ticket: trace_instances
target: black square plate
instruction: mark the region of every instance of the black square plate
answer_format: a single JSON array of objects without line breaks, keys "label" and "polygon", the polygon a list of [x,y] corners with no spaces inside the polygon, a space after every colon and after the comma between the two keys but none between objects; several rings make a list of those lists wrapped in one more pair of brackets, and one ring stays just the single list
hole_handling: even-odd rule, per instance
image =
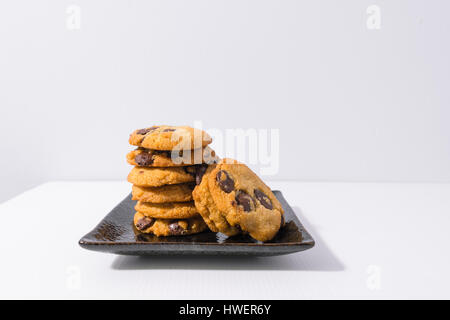
[{"label": "black square plate", "polygon": [[158,237],[146,234],[139,233],[134,226],[133,221],[135,201],[131,200],[131,194],[120,203],[97,225],[95,229],[78,241],[81,247],[91,250],[126,255],[183,255],[187,254],[196,255],[238,255],[269,256],[286,254],[311,249],[314,245],[314,241],[310,234],[305,230],[292,209],[278,190],[273,192],[281,203],[285,211],[285,219],[286,223],[274,239],[269,242],[259,242],[247,236],[240,236],[228,237],[220,233],[208,232],[187,236]]}]

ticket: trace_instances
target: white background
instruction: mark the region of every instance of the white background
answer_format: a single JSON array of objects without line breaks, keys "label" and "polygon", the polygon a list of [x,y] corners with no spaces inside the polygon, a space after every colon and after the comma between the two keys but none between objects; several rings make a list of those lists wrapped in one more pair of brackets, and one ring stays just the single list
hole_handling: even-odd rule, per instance
[{"label": "white background", "polygon": [[[357,181],[450,181],[449,107],[450,59],[448,1],[299,1],[295,0],[161,1],[10,1],[0,2],[0,202],[38,184],[49,180],[124,179],[130,168],[125,162],[128,135],[133,129],[159,123],[192,125],[195,120],[201,120],[205,128],[274,128],[280,130],[280,169],[277,175],[263,178],[267,180]],[[76,3],[81,9],[81,29],[72,31],[66,27],[67,7]],[[368,30],[366,8],[374,3],[381,8],[381,30]]]}]

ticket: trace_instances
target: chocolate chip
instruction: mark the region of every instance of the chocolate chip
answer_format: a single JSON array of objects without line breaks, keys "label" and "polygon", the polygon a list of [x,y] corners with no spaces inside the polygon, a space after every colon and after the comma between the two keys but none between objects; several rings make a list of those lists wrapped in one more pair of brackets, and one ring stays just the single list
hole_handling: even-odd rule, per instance
[{"label": "chocolate chip", "polygon": [[137,132],[135,132],[139,135],[144,135],[159,128],[158,126],[153,126],[149,128],[141,129],[137,130]]},{"label": "chocolate chip", "polygon": [[216,178],[217,182],[219,186],[224,192],[229,193],[234,190],[235,185],[233,180],[232,180],[227,172],[223,170],[221,170],[217,173]]},{"label": "chocolate chip", "polygon": [[163,132],[172,132],[176,131],[176,129],[164,129]]},{"label": "chocolate chip", "polygon": [[198,186],[201,182],[202,178],[206,171],[208,166],[206,165],[202,165],[198,167],[196,171],[196,183]]},{"label": "chocolate chip", "polygon": [[169,228],[171,235],[181,235],[185,233],[185,230],[177,223],[179,222],[174,222],[169,225]]},{"label": "chocolate chip", "polygon": [[269,197],[260,190],[255,188],[254,193],[255,196],[263,206],[268,209],[273,209],[273,206],[271,201]]},{"label": "chocolate chip", "polygon": [[145,230],[152,226],[155,222],[155,219],[147,217],[146,217],[139,219],[136,224],[136,228],[139,230]]},{"label": "chocolate chip", "polygon": [[238,190],[235,197],[237,204],[243,207],[244,211],[248,212],[252,210],[252,202],[254,205],[254,200],[249,194],[242,190]]},{"label": "chocolate chip", "polygon": [[138,166],[148,166],[152,164],[154,160],[153,157],[153,153],[151,152],[142,152],[135,156],[135,161]]}]

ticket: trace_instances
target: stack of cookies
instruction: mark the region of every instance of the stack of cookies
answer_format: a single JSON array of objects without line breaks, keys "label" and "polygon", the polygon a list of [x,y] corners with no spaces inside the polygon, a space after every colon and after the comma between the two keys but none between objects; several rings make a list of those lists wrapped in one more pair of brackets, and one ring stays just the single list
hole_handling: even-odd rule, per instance
[{"label": "stack of cookies", "polygon": [[134,166],[127,178],[132,184],[132,198],[138,202],[135,207],[134,224],[138,231],[159,236],[176,236],[194,234],[208,229],[230,236],[246,234],[259,241],[267,241],[273,239],[285,222],[283,208],[268,186],[251,170],[244,164],[231,159],[219,160],[212,149],[207,146],[213,141],[208,134],[201,130],[188,127],[154,126],[134,131],[130,136],[129,143],[138,147],[127,155],[127,162]]},{"label": "stack of cookies", "polygon": [[202,232],[208,228],[204,221],[198,212],[193,200],[192,192],[195,186],[195,179],[200,180],[200,175],[206,171],[206,165],[218,162],[214,151],[207,146],[213,141],[208,134],[201,130],[189,127],[161,126],[155,126],[134,131],[130,136],[129,142],[138,148],[127,154],[127,162],[134,166],[127,178],[132,185],[132,198],[138,202],[135,207],[134,224],[140,232],[153,234],[157,236],[186,235]]}]

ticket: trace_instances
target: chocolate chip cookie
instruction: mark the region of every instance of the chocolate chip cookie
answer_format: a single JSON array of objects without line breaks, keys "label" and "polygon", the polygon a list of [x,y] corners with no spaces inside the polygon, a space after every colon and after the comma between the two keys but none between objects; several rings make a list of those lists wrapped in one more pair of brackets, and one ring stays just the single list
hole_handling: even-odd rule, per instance
[{"label": "chocolate chip cookie", "polygon": [[227,220],[225,215],[217,207],[209,191],[208,178],[215,166],[215,165],[207,166],[205,171],[197,176],[197,180],[198,184],[193,191],[193,196],[196,208],[212,232],[220,232],[228,236],[238,235],[241,231],[238,226],[232,226]]},{"label": "chocolate chip cookie", "polygon": [[134,185],[132,187],[132,200],[138,200],[144,202],[159,203],[182,202],[193,201],[192,192],[194,188],[195,184],[191,183],[185,183],[181,184],[166,185],[158,187],[141,187]]},{"label": "chocolate chip cookie", "polygon": [[200,215],[187,219],[159,219],[148,217],[142,214],[143,213],[136,212],[134,218],[134,224],[137,230],[144,233],[149,233],[153,234],[157,236],[177,236],[188,235],[198,233],[207,230],[207,226],[203,220]]},{"label": "chocolate chip cookie", "polygon": [[147,216],[155,218],[168,219],[181,219],[190,218],[198,215],[198,212],[193,201],[189,202],[167,203],[151,203],[138,201],[135,207],[135,210]]},{"label": "chocolate chip cookie", "polygon": [[171,150],[175,149],[180,150],[191,150],[205,147],[213,141],[207,133],[202,130],[193,128],[188,126],[169,126],[163,125],[161,126],[154,126],[142,129],[136,130],[130,135],[129,142],[132,145],[143,147],[148,149],[159,150]]},{"label": "chocolate chip cookie", "polygon": [[132,151],[127,154],[127,162],[132,165],[147,167],[166,167],[183,166],[206,163],[209,164],[218,162],[218,158],[213,150],[208,147],[201,149],[191,150],[167,151],[156,150],[141,148]]},{"label": "chocolate chip cookie", "polygon": [[[209,226],[208,220],[211,220],[219,231],[224,233],[232,227],[248,234],[256,240],[267,241],[273,238],[284,223],[283,208],[270,189],[258,176],[245,165],[234,160],[230,159],[223,159],[219,164],[210,166],[204,175],[200,184],[194,189],[193,196],[199,211]],[[213,208],[214,214],[212,214],[208,205]],[[221,230],[222,226],[226,226],[225,231]],[[211,206],[211,200],[215,203]],[[209,211],[205,211],[205,205]],[[206,184],[209,191],[206,191]],[[205,201],[209,203],[204,205]]]},{"label": "chocolate chip cookie", "polygon": [[166,185],[183,183],[195,181],[196,166],[187,166],[185,167],[174,167],[160,168],[134,167],[131,171],[128,176],[128,181],[134,185],[142,187],[156,187]]}]

